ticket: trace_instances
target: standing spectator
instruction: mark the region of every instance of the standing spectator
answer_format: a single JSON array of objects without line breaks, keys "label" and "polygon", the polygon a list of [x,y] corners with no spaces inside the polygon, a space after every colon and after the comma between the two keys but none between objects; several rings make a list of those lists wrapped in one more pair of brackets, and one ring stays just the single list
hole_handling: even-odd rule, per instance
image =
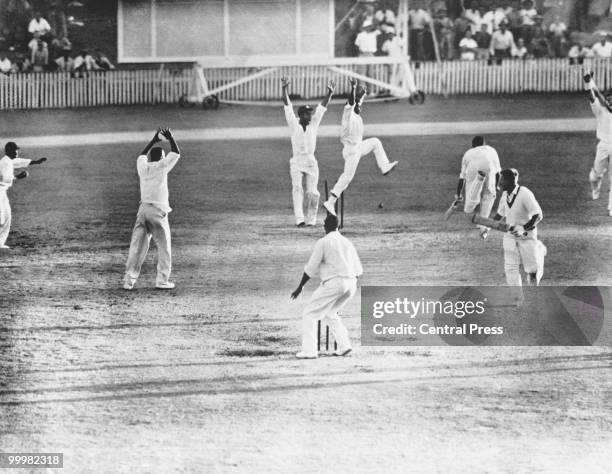
[{"label": "standing spectator", "polygon": [[9,75],[13,70],[13,66],[10,60],[5,52],[0,52],[0,73],[5,75]]},{"label": "standing spectator", "polygon": [[520,9],[520,4],[518,0],[513,0],[511,5],[508,9],[506,13],[506,19],[508,23],[508,27],[514,38],[517,39],[521,37],[522,21],[522,17]]},{"label": "standing spectator", "polygon": [[505,20],[506,16],[505,10],[500,6],[493,3],[493,8],[485,13],[482,19],[483,23],[486,23],[488,27],[488,32],[490,33],[498,29],[501,22]]},{"label": "standing spectator", "polygon": [[417,60],[426,60],[429,56],[425,48],[425,42],[426,30],[430,25],[432,20],[428,12],[423,9],[420,7],[416,10],[412,10],[409,14],[409,23],[410,27],[409,30],[412,36],[410,44],[415,45],[414,56]]},{"label": "standing spectator", "polygon": [[521,30],[521,36],[525,41],[526,43],[530,43],[532,37],[534,33],[534,29],[536,25],[536,17],[538,17],[538,11],[534,8],[532,0],[525,0],[523,3],[523,7],[520,11],[521,18],[522,22]]},{"label": "standing spectator", "polygon": [[[480,12],[478,7],[478,3],[474,0],[470,4],[470,8],[465,10],[464,16],[470,23],[470,27],[473,34],[480,30],[481,18]],[[464,31],[461,37],[462,39],[464,35]]]},{"label": "standing spectator", "polygon": [[460,56],[462,60],[475,60],[477,50],[478,46],[476,42],[472,36],[471,30],[467,30],[464,37],[459,44],[460,52],[461,52]]},{"label": "standing spectator", "polygon": [[612,43],[608,42],[606,34],[602,34],[599,42],[595,43],[592,47],[591,52],[592,50],[593,57],[598,58],[608,58],[612,57]]},{"label": "standing spectator", "polygon": [[515,47],[513,35],[507,28],[507,22],[501,22],[499,29],[494,32],[491,38],[490,52],[496,59],[506,58],[510,58],[512,51]]},{"label": "standing spectator", "polygon": [[470,21],[466,18],[465,13],[456,18],[454,22],[454,47],[457,51],[459,48],[459,43],[464,37],[467,30],[471,30],[471,25]]},{"label": "standing spectator", "polygon": [[512,57],[516,59],[526,59],[528,56],[528,51],[522,38],[518,38],[517,42],[516,47],[512,52]]},{"label": "standing spectator", "polygon": [[48,46],[46,42],[42,40],[41,35],[37,32],[36,32],[33,37],[28,44],[28,48],[30,53],[29,56],[31,62],[33,63],[34,61],[34,56],[37,51],[38,51],[39,47],[39,44],[41,41],[46,49]]},{"label": "standing spectator", "polygon": [[561,21],[559,15],[555,15],[554,20],[549,27],[549,31],[551,38],[551,42],[552,50],[556,58],[557,57],[565,57],[566,41],[565,36],[567,32],[567,27],[564,22]]},{"label": "standing spectator", "polygon": [[29,23],[28,28],[28,32],[34,36],[37,32],[40,37],[45,37],[50,34],[51,28],[47,20],[42,17],[40,12],[36,12],[33,19]]},{"label": "standing spectator", "polygon": [[42,72],[47,68],[49,58],[49,54],[47,46],[45,42],[39,39],[37,51],[33,54],[32,63],[33,72]]},{"label": "standing spectator", "polygon": [[528,43],[529,45],[528,49],[531,55],[536,58],[550,57],[550,44],[544,33],[543,29],[539,26],[535,25],[533,29],[531,41]]},{"label": "standing spectator", "polygon": [[478,46],[477,59],[487,59],[489,54],[489,49],[491,45],[491,41],[492,35],[488,33],[486,24],[481,24],[481,30],[474,35],[474,39]]},{"label": "standing spectator", "polygon": [[447,15],[447,10],[443,7],[438,13],[434,22],[434,26],[438,41],[440,57],[444,60],[448,60],[453,59],[453,55],[454,29],[453,30],[454,25],[452,20]]},{"label": "standing spectator", "polygon": [[374,56],[377,51],[377,38],[380,33],[375,27],[373,23],[365,24],[364,25],[361,32],[357,36],[355,40],[355,44],[358,48],[359,56],[363,57],[367,57]]}]

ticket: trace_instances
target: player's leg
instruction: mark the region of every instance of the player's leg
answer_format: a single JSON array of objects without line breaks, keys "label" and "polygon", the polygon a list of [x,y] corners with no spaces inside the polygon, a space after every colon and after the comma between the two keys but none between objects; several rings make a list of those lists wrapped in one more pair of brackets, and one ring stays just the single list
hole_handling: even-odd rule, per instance
[{"label": "player's leg", "polygon": [[520,256],[516,241],[512,236],[505,234],[503,238],[504,260],[504,266],[506,281],[509,286],[522,286],[522,281],[520,273]]},{"label": "player's leg", "polygon": [[308,226],[312,226],[316,225],[318,210],[320,194],[318,190],[319,173],[318,164],[315,164],[305,178],[306,206],[307,210],[306,217],[306,223]]},{"label": "player's leg", "polygon": [[348,336],[348,332],[338,313],[356,293],[356,282],[352,279],[342,279],[338,278],[336,283],[342,293],[330,309],[330,311],[322,321],[329,326],[338,346],[336,354],[341,355],[345,355],[353,349]]},{"label": "player's leg", "polygon": [[146,221],[144,210],[141,204],[138,213],[132,234],[130,247],[126,264],[126,269],[124,279],[124,289],[132,289],[139,275],[148,251],[151,237]]},{"label": "player's leg", "polygon": [[[490,173],[486,176],[482,188],[482,194],[480,200],[479,215],[483,217],[490,217],[491,212],[494,204],[496,195],[495,186],[495,180]],[[479,226],[480,235],[482,238],[486,238],[488,234],[488,228],[483,226]]]},{"label": "player's leg", "polygon": [[354,177],[361,157],[359,149],[352,149],[348,151],[343,150],[344,164],[344,170],[331,190],[330,195],[324,205],[325,209],[330,213],[335,215],[334,205],[341,193],[347,188]]},{"label": "player's leg", "polygon": [[10,230],[12,219],[12,213],[8,196],[5,190],[0,190],[0,248],[8,248],[6,243]]},{"label": "player's leg", "polygon": [[175,286],[169,281],[172,266],[171,249],[171,236],[167,212],[161,210],[154,206],[148,206],[147,211],[147,220],[150,226],[150,230],[158,252],[156,287],[163,289],[170,289]]},{"label": "player's leg", "polygon": [[[608,210],[609,216],[612,216],[612,173],[608,166],[609,189],[609,195]],[[608,154],[608,164],[612,159],[612,154]]]},{"label": "player's leg", "polygon": [[292,163],[290,165],[290,173],[292,184],[292,194],[294,214],[296,225],[301,226],[305,225],[305,219],[303,210],[304,200],[304,191],[302,183],[303,179],[303,174],[300,168]]},{"label": "player's leg", "polygon": [[609,162],[610,151],[606,145],[600,141],[597,146],[596,155],[593,166],[589,173],[589,181],[591,185],[592,195],[592,199],[595,200],[599,198],[602,184],[602,179],[608,167]]},{"label": "player's leg", "polygon": [[342,296],[337,287],[326,282],[321,284],[314,292],[304,310],[302,316],[302,346],[301,351],[296,355],[300,358],[314,358],[318,356],[317,347],[317,321],[329,314],[331,309],[338,298]]},{"label": "player's leg", "polygon": [[519,251],[524,270],[527,275],[527,281],[529,285],[538,286],[543,275],[544,267],[544,258],[547,252],[546,248],[542,242],[535,239],[526,239],[517,241]]},{"label": "player's leg", "polygon": [[377,138],[373,137],[362,141],[360,151],[362,157],[374,151],[374,153],[377,164],[384,176],[397,166],[397,161],[390,163],[381,141]]}]

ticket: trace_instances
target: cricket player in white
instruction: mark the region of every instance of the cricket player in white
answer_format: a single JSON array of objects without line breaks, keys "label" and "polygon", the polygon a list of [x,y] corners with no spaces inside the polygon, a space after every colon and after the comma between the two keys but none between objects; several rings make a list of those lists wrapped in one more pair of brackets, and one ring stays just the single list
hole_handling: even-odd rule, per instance
[{"label": "cricket player in white", "polygon": [[317,321],[324,319],[331,330],[338,345],[334,355],[343,356],[351,352],[352,348],[347,331],[337,312],[355,295],[357,279],[363,272],[362,266],[357,253],[351,242],[338,232],[338,217],[331,215],[327,215],[324,224],[326,236],[318,240],[311,256],[304,269],[304,273],[298,287],[291,295],[292,300],[297,298],[308,280],[312,277],[318,276],[321,281],[320,285],[315,291],[303,312],[302,321],[302,350],[295,355],[299,358],[317,358]]},{"label": "cricket player in white", "polygon": [[[462,159],[461,171],[455,196],[455,202],[459,202],[462,198],[462,192],[465,188],[465,196],[464,213],[474,213],[479,205],[479,216],[489,217],[494,204],[499,177],[501,169],[498,154],[494,148],[486,144],[483,136],[475,136],[472,140],[472,148],[466,151]],[[478,226],[480,230],[480,236],[485,240],[488,235],[488,228],[484,226]]]},{"label": "cricket player in white", "polygon": [[[593,200],[597,200],[600,196],[603,178],[610,165],[610,158],[612,155],[612,105],[609,100],[598,90],[591,73],[584,76],[586,88],[589,92],[589,98],[592,110],[597,120],[597,137],[599,141],[593,166],[589,174],[589,179],[591,186]],[[608,172],[610,181],[610,185],[608,207],[608,213],[612,217],[612,174]]]},{"label": "cricket player in white", "polygon": [[0,161],[0,249],[7,249],[10,247],[6,243],[10,230],[12,219],[12,213],[10,203],[8,197],[8,191],[12,186],[15,179],[24,179],[29,175],[26,169],[15,175],[15,170],[22,169],[34,164],[40,164],[48,159],[45,157],[35,160],[26,159],[18,157],[20,148],[15,142],[8,142],[5,146],[5,155]]},{"label": "cricket player in white", "polygon": [[544,261],[547,251],[543,243],[537,239],[537,224],[542,221],[543,215],[541,208],[532,192],[527,187],[518,185],[518,171],[514,169],[501,170],[499,186],[503,191],[495,218],[497,220],[505,219],[510,228],[509,232],[504,234],[503,241],[506,281],[509,286],[523,286],[519,268],[521,261],[527,277],[527,284],[537,286],[542,278],[544,269]]},{"label": "cricket player in white", "polygon": [[363,101],[367,92],[361,85],[357,91],[357,82],[354,78],[350,80],[351,92],[343,113],[341,127],[341,140],[343,147],[344,169],[331,191],[329,198],[323,205],[330,214],[335,215],[335,203],[340,195],[348,187],[356,172],[360,159],[373,151],[378,165],[383,175],[386,175],[398,165],[397,161],[390,163],[382,144],[378,138],[369,138],[363,141],[364,125],[360,114]]},{"label": "cricket player in white", "polygon": [[[167,177],[180,158],[179,149],[170,130],[166,128],[157,130],[154,136],[144,149],[137,160],[137,169],[140,180],[140,188],[141,200],[132,235],[124,279],[123,288],[127,290],[132,290],[140,272],[148,251],[151,237],[157,246],[158,254],[156,289],[172,289],[175,285],[169,279],[171,268],[171,237],[168,216],[170,211]],[[156,143],[161,141],[160,134],[170,142],[171,152],[166,155],[161,147],[153,147]]]},{"label": "cricket player in white", "polygon": [[[298,108],[297,115],[294,114],[288,91],[289,81],[287,77],[281,78],[285,117],[290,130],[293,156],[290,160],[290,172],[292,183],[292,194],[295,220],[297,227],[312,226],[316,224],[320,194],[318,190],[319,169],[317,161],[314,155],[316,144],[318,128],[334,91],[335,83],[330,80],[327,86],[327,94],[314,111],[311,106],[302,106]],[[306,201],[307,215],[304,217],[304,201]],[[305,191],[304,193],[303,181],[305,181]]]}]

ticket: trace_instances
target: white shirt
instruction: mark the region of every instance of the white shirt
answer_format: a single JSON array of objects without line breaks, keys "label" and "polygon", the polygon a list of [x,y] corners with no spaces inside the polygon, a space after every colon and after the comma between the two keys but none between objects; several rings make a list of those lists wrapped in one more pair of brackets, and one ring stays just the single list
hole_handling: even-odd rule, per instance
[{"label": "white shirt", "polygon": [[493,175],[501,171],[500,163],[498,155],[494,148],[486,144],[481,146],[471,148],[464,153],[462,160],[460,178],[468,180],[473,178],[480,171],[484,172],[488,175]]},{"label": "white shirt", "polygon": [[501,30],[496,30],[493,34],[491,39],[490,48],[491,52],[494,52],[496,50],[512,50],[514,47],[514,40],[513,35],[508,29],[503,34]]},{"label": "white shirt", "polygon": [[141,203],[145,203],[154,205],[165,212],[170,212],[168,187],[167,180],[167,174],[176,164],[181,155],[171,152],[159,161],[155,162],[149,162],[146,155],[139,156],[137,160],[137,168],[140,179]]},{"label": "white shirt", "polygon": [[[517,185],[510,195],[505,191],[502,194],[497,212],[500,215],[505,217],[507,222],[510,226],[517,225],[524,225],[536,214],[543,216],[542,210],[533,193],[526,187]],[[527,233],[527,238],[537,238],[537,229],[535,228]]]},{"label": "white shirt", "polygon": [[41,17],[39,22],[35,18],[30,21],[28,28],[29,33],[34,34],[35,32],[39,32],[43,34],[51,30],[51,28],[47,20]]},{"label": "white shirt", "polygon": [[5,73],[7,73],[11,71],[12,69],[12,65],[11,61],[7,58],[3,59],[5,60],[0,60],[0,72]]},{"label": "white shirt", "polygon": [[597,120],[597,138],[604,142],[612,145],[612,114],[603,106],[601,104],[597,98],[596,98],[594,102],[590,104],[593,112]]},{"label": "white shirt", "polygon": [[425,28],[432,21],[430,16],[426,10],[420,8],[409,12],[409,18],[411,23],[412,29],[417,29],[421,30]]},{"label": "white shirt", "polygon": [[[472,38],[463,38],[459,43],[459,49],[466,47],[472,49],[478,48],[477,42]],[[461,51],[461,59],[466,60],[475,60],[475,53],[472,51]]]},{"label": "white shirt", "polygon": [[363,31],[358,34],[355,40],[355,44],[358,48],[360,53],[369,53],[373,54],[377,52],[377,36],[381,33],[377,30],[373,31]]},{"label": "white shirt", "polygon": [[528,10],[526,9],[521,9],[519,13],[521,15],[522,19],[522,24],[525,25],[530,26],[535,25],[535,18],[538,14],[537,9],[533,8]]},{"label": "white shirt", "polygon": [[356,250],[351,242],[337,231],[333,231],[317,241],[312,254],[308,262],[304,268],[305,273],[310,277],[314,277],[318,276],[322,282],[337,277],[354,278],[360,276],[363,272],[362,266]]},{"label": "white shirt", "polygon": [[557,36],[563,36],[563,35],[567,30],[565,23],[561,22],[557,23],[554,23],[550,24],[549,29],[550,32]]},{"label": "white shirt", "polygon": [[347,103],[345,106],[341,123],[341,131],[340,142],[346,147],[352,147],[359,146],[363,139],[364,127],[362,117],[354,112],[354,107]]},{"label": "white shirt", "polygon": [[603,58],[607,58],[612,57],[612,43],[605,41],[605,43],[598,42],[593,45],[591,49],[594,56],[595,57]]},{"label": "white shirt", "polygon": [[383,44],[381,48],[382,52],[386,54],[391,57],[397,57],[402,56],[402,47],[399,37],[395,36],[390,39],[386,40]]},{"label": "white shirt", "polygon": [[314,154],[316,147],[318,129],[323,116],[327,108],[319,104],[317,106],[309,124],[307,125],[305,130],[299,122],[299,118],[294,113],[291,103],[284,106],[285,117],[290,130],[293,156],[292,159],[296,165],[309,166],[317,163]]},{"label": "white shirt", "polygon": [[5,191],[12,186],[14,179],[15,179],[14,172],[15,169],[25,168],[29,166],[31,162],[31,159],[18,158],[12,159],[5,155],[0,161],[0,189]]}]

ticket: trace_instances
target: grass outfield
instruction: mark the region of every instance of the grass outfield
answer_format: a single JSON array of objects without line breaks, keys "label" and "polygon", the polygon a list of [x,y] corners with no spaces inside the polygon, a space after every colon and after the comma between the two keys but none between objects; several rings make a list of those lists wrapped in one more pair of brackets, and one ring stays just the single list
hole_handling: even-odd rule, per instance
[{"label": "grass outfield", "polygon": [[[322,228],[299,230],[293,226],[288,168],[289,140],[184,143],[181,160],[170,176],[175,291],[163,293],[153,290],[155,251],[150,253],[134,293],[119,289],[139,197],[134,159],[141,148],[121,145],[28,150],[33,155],[47,154],[51,159],[12,189],[14,226],[8,243],[16,248],[0,255],[2,282],[0,324],[0,445],[3,451],[64,451],[65,472],[185,471],[227,472],[343,470],[398,471],[604,471],[611,461],[612,355],[608,348],[497,348],[421,347],[392,350],[359,348],[359,297],[342,312],[357,349],[352,358],[296,361],[301,309],[316,286],[312,281],[296,303],[289,300],[316,239],[322,235]],[[362,285],[504,284],[501,234],[494,233],[484,243],[460,214],[447,223],[440,220],[454,193],[461,157],[471,139],[467,136],[384,138],[389,157],[400,160],[400,167],[386,178],[379,175],[372,157],[363,159],[346,196],[346,233],[356,245],[365,267]],[[533,134],[487,136],[499,152],[502,166],[519,168],[522,183],[533,190],[545,213],[539,234],[549,251],[543,284],[612,285],[612,220],[607,215],[604,200],[590,202],[587,178],[595,146],[593,134]],[[342,168],[339,141],[322,138],[317,146],[322,179],[336,180]],[[142,113],[135,124],[144,129],[151,117]]]}]

